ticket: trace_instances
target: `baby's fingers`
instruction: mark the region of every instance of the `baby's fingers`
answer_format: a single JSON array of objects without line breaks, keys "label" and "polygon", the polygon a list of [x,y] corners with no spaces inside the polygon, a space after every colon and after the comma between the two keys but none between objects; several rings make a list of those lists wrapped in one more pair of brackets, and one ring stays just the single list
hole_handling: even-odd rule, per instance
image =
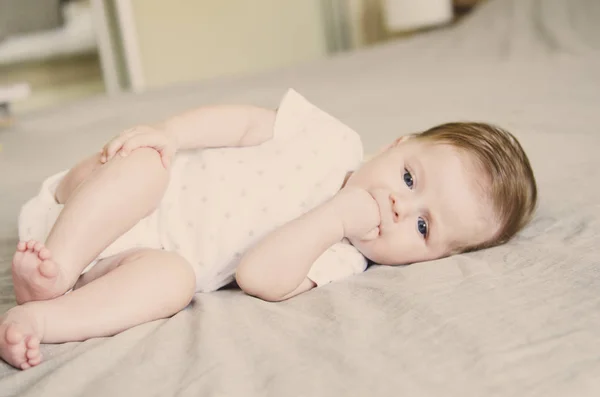
[{"label": "baby's fingers", "polygon": [[167,169],[169,168],[171,163],[171,159],[174,154],[174,150],[168,148],[170,147],[166,146],[165,148],[160,151],[161,159],[164,167]]},{"label": "baby's fingers", "polygon": [[164,152],[161,154],[161,158],[164,168],[167,169],[168,169],[170,165],[170,159],[168,155],[167,156]]},{"label": "baby's fingers", "polygon": [[104,159],[103,163],[107,161],[111,158],[121,149],[123,145],[123,141],[124,141],[122,137],[118,137],[111,141],[106,147],[103,158]]},{"label": "baby's fingers", "polygon": [[141,134],[133,137],[125,142],[122,146],[119,151],[120,155],[124,157],[136,149],[143,147],[150,147],[155,149],[160,152],[163,145],[157,142],[156,138],[151,135],[147,134]]},{"label": "baby's fingers", "polygon": [[109,144],[106,144],[100,151],[100,162],[102,163],[106,163],[108,160],[108,148]]},{"label": "baby's fingers", "polygon": [[101,152],[101,156],[100,161],[103,163],[107,162],[110,159],[121,149],[124,143],[136,135],[140,133],[137,127],[133,127],[124,131],[119,135],[115,137],[105,145]]}]

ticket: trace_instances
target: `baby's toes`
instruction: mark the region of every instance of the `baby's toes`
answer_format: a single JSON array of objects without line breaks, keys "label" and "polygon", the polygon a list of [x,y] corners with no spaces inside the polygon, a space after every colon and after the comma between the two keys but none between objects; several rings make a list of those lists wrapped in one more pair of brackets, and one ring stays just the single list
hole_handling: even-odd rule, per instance
[{"label": "baby's toes", "polygon": [[39,359],[41,356],[41,352],[38,344],[38,347],[30,349],[27,350],[26,356],[28,361],[31,362],[31,361]]},{"label": "baby's toes", "polygon": [[45,260],[50,258],[51,257],[51,253],[49,249],[45,247],[44,247],[39,251],[38,256],[41,260]]},{"label": "baby's toes", "polygon": [[33,251],[35,246],[37,242],[33,240],[29,240],[26,245],[26,248],[31,251]]},{"label": "baby's toes", "polygon": [[23,371],[24,370],[31,368],[31,365],[27,362],[25,362],[20,365],[20,367]]},{"label": "baby's toes", "polygon": [[44,248],[44,244],[40,242],[36,242],[33,248],[34,252],[38,253],[39,256],[40,251]]},{"label": "baby's toes", "polygon": [[28,362],[31,366],[35,366],[39,365],[42,361],[42,357],[39,353],[37,357],[33,359],[29,359]]},{"label": "baby's toes", "polygon": [[27,250],[27,243],[23,241],[19,241],[17,245],[17,250],[21,252],[23,252]]},{"label": "baby's toes", "polygon": [[27,338],[26,344],[27,348],[31,350],[35,350],[37,349],[39,353],[40,340],[36,337],[30,336],[31,337]]},{"label": "baby's toes", "polygon": [[38,348],[32,349],[28,349],[26,353],[27,362],[32,365],[35,365],[41,361],[39,346]]}]

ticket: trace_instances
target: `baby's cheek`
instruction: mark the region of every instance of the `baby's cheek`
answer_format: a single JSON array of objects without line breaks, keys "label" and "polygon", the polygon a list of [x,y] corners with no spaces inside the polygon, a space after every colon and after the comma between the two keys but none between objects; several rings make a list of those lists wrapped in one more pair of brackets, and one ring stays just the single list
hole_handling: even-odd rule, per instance
[{"label": "baby's cheek", "polygon": [[399,238],[392,242],[387,242],[386,246],[383,250],[385,255],[389,258],[388,260],[395,265],[405,265],[413,263],[425,261],[433,259],[432,254],[419,236],[404,235],[403,237]]},{"label": "baby's cheek", "polygon": [[403,257],[401,249],[398,244],[396,244],[388,238],[384,237],[380,237],[380,238],[363,243],[361,247],[357,247],[361,252],[365,256],[372,261],[384,265],[398,265],[398,260]]},{"label": "baby's cheek", "polygon": [[373,246],[375,242],[375,240],[366,241],[351,239],[349,239],[349,242],[364,256],[369,259],[373,261],[376,259],[372,258],[372,257],[375,250]]}]

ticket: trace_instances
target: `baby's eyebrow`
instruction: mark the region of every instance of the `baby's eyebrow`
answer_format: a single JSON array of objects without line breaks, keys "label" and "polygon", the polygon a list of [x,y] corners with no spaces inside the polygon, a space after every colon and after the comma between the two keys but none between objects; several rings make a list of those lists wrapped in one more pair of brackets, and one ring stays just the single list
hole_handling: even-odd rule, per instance
[{"label": "baby's eyebrow", "polygon": [[[410,157],[407,161],[413,168],[415,173],[414,177],[416,177],[417,183],[417,191],[422,192],[426,185],[424,181],[426,180],[424,168],[422,162],[415,157]],[[439,224],[437,217],[433,215],[429,208],[424,208],[423,213],[427,221],[427,225],[428,229],[426,243],[429,244],[430,239],[432,230],[438,230]],[[439,235],[439,232],[436,232],[436,235]]]},{"label": "baby's eyebrow", "polygon": [[[437,219],[431,212],[427,207],[423,211],[428,224],[427,225],[427,238],[426,240],[428,243],[431,237],[432,230],[436,230],[437,229],[439,224]],[[439,232],[435,234],[439,235]]]},{"label": "baby's eyebrow", "polygon": [[424,182],[427,178],[424,176],[425,174],[424,168],[421,162],[415,157],[410,157],[409,162],[413,167],[415,169],[417,181],[417,186],[419,190],[423,189],[425,183]]}]

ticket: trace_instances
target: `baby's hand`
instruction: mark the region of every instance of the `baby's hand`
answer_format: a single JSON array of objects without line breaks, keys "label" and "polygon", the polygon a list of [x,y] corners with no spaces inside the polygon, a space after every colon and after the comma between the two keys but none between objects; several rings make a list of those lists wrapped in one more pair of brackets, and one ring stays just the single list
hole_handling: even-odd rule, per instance
[{"label": "baby's hand", "polygon": [[369,239],[372,234],[376,232],[380,222],[380,215],[379,208],[374,198],[364,189],[353,187],[345,187],[336,194],[333,200],[341,216],[344,229],[344,237],[352,239]]},{"label": "baby's hand", "polygon": [[138,126],[133,128],[126,130],[118,136],[109,141],[100,152],[101,156],[100,161],[104,164],[118,153],[124,157],[137,148],[146,147],[152,148],[158,151],[161,157],[164,167],[168,168],[170,164],[171,158],[177,150],[177,144],[174,138],[170,135],[159,129],[148,126]]}]

